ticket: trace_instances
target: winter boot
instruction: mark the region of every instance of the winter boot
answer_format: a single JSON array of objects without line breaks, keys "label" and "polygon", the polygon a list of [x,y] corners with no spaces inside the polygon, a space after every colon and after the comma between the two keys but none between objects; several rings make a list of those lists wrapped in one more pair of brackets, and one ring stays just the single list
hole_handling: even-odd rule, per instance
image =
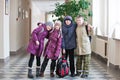
[{"label": "winter boot", "polygon": [[76,76],[80,76],[81,74],[81,72],[77,71],[76,74]]},{"label": "winter boot", "polygon": [[44,73],[40,72],[40,77],[44,77]]},{"label": "winter boot", "polygon": [[54,72],[51,72],[50,75],[50,77],[54,77]]},{"label": "winter boot", "polygon": [[40,77],[40,68],[36,68],[36,77]]},{"label": "winter boot", "polygon": [[28,69],[28,78],[34,78],[34,77],[32,73],[32,69]]},{"label": "winter boot", "polygon": [[87,78],[89,73],[84,71],[83,72],[81,75],[81,78]]}]

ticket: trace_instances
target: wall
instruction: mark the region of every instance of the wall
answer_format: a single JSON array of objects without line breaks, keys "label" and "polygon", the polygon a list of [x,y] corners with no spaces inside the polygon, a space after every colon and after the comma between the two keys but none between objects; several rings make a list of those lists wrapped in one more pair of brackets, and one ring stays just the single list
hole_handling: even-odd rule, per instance
[{"label": "wall", "polygon": [[[3,60],[9,57],[9,15],[5,15],[5,0],[0,0],[0,54],[1,52],[0,57],[0,61],[2,59]],[[8,1],[8,8],[10,6]]]},{"label": "wall", "polygon": [[32,29],[31,27],[31,33],[37,26],[38,21],[39,22],[43,22],[44,24],[45,20],[45,12],[44,11],[40,11],[40,10],[32,0],[31,4],[32,14],[32,23],[31,21],[32,27],[31,25]]},{"label": "wall", "polygon": [[31,3],[32,5],[32,24],[31,28],[32,26],[31,30],[32,28],[31,33],[33,30],[33,29],[37,27],[37,23],[40,22],[40,16],[41,16],[39,8],[33,3]]},{"label": "wall", "polygon": [[[17,24],[16,22],[17,12],[17,7],[16,9],[17,3],[16,5],[17,1],[18,0],[10,0],[10,5],[11,3],[10,7],[11,5],[10,10],[10,51],[16,51],[17,50],[16,47],[17,49],[16,44],[16,40],[17,42],[15,35],[16,37],[16,30],[17,26],[16,28]],[[13,4],[14,4],[14,5],[13,6]]]},{"label": "wall", "polygon": [[[109,62],[115,65],[119,65],[120,66],[119,62],[120,63],[119,57],[120,59],[120,50],[119,52],[120,48],[119,46],[120,44],[120,39],[118,40],[112,38],[114,38],[113,33],[114,35],[113,31],[114,33],[114,29],[116,26],[117,23],[119,25],[116,27],[120,27],[120,18],[119,20],[120,14],[120,10],[117,8],[120,7],[119,2],[120,4],[120,1],[118,0],[113,0],[115,1],[111,0],[108,0],[108,5],[109,3],[108,8],[108,14],[109,12],[108,17],[109,15],[108,23],[108,27],[109,33],[108,38],[109,38],[108,42],[109,46],[109,52],[108,59],[109,57]],[[119,35],[120,35],[120,34],[118,31]]]},{"label": "wall", "polygon": [[[0,52],[3,53],[4,53],[3,44],[3,15],[4,13],[3,14],[4,9],[3,5],[4,6],[3,2],[4,4],[3,0],[0,0]],[[3,57],[3,54],[0,54],[0,57]]]},{"label": "wall", "polygon": [[[24,15],[24,19],[22,15],[23,13],[26,14],[22,11],[25,10],[23,11],[28,11],[29,14],[29,0],[11,0],[11,3],[10,14],[11,12],[10,17],[10,51],[16,52],[18,50],[22,47],[26,45],[28,43],[29,37],[29,18],[26,18]],[[18,16],[18,9],[20,9],[20,13]]]},{"label": "wall", "polygon": [[[104,46],[105,48],[104,43],[107,42],[108,47],[107,48],[107,57],[106,57],[108,60],[108,65],[109,67],[109,63],[110,63],[114,65],[120,66],[120,39],[114,39],[113,33],[114,31],[114,29],[116,26],[117,23],[117,27],[120,27],[120,19],[117,17],[120,17],[120,10],[118,10],[118,7],[120,7],[119,3],[120,1],[118,0],[93,0],[93,25],[94,27],[98,27],[100,31],[100,33],[99,34],[95,34],[93,37],[92,47],[92,51],[98,54],[104,58],[105,58],[104,53],[105,53]],[[106,36],[109,39],[107,40],[106,41],[102,39],[97,36],[98,35],[100,35],[102,37]]]},{"label": "wall", "polygon": [[102,39],[98,38],[96,38],[96,53],[97,53],[104,58],[106,57],[105,54],[105,45],[106,41]]}]

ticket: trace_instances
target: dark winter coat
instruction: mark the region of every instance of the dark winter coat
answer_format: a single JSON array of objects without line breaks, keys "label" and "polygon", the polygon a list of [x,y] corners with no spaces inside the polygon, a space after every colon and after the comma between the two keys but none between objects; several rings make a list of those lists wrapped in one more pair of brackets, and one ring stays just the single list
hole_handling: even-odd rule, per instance
[{"label": "dark winter coat", "polygon": [[[69,16],[66,16],[64,19],[63,25],[62,28],[62,37],[63,35],[62,42],[62,48],[65,49],[72,49],[76,48],[76,27],[72,20],[73,19]],[[65,20],[70,20],[71,22],[71,24],[70,25],[66,25],[65,22]]]}]

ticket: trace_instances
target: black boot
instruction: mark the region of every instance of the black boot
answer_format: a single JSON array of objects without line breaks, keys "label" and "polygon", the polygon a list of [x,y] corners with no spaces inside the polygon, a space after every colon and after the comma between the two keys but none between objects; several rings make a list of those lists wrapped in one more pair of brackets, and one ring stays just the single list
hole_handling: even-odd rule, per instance
[{"label": "black boot", "polygon": [[81,72],[77,71],[76,74],[76,76],[80,76],[81,74]]},{"label": "black boot", "polygon": [[40,77],[40,68],[36,68],[36,77]]},{"label": "black boot", "polygon": [[84,71],[81,75],[81,78],[87,78],[88,77],[88,73],[87,72],[85,73]]},{"label": "black boot", "polygon": [[28,78],[34,78],[34,77],[32,73],[32,69],[28,69]]}]

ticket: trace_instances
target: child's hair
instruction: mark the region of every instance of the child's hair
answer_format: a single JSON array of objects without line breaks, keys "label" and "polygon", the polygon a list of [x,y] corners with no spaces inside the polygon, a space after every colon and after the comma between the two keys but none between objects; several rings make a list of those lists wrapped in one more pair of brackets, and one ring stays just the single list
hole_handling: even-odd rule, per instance
[{"label": "child's hair", "polygon": [[80,15],[78,15],[75,20],[76,21],[78,20],[76,19],[82,18],[84,21],[84,16]]},{"label": "child's hair", "polygon": [[62,24],[60,20],[56,20],[58,21],[55,21],[55,25],[53,26],[59,25],[61,28],[61,24]]},{"label": "child's hair", "polygon": [[59,25],[60,27],[60,31],[58,37],[62,36],[62,32],[61,28],[62,24],[60,20],[56,20],[55,23],[55,25],[53,26]]},{"label": "child's hair", "polygon": [[75,18],[82,18],[80,17],[85,18],[81,15],[79,15]]}]

